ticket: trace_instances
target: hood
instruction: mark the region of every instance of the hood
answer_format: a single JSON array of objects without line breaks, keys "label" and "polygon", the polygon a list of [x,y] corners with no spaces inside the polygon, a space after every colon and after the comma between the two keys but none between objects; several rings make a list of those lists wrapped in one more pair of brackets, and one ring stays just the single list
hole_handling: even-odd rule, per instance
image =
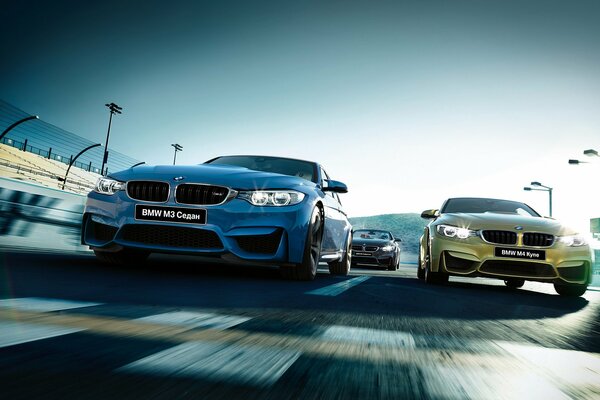
[{"label": "hood", "polygon": [[521,226],[523,232],[536,232],[547,233],[555,235],[567,235],[579,233],[574,230],[564,225],[560,222],[556,220],[542,217],[524,216],[513,214],[489,213],[451,213],[444,214],[434,221],[434,225],[447,224],[477,230],[485,229],[490,230],[501,230],[516,231],[516,226]]},{"label": "hood", "polygon": [[302,178],[274,173],[256,171],[245,168],[226,165],[216,165],[200,164],[202,165],[178,166],[163,165],[155,166],[139,166],[111,174],[111,178],[121,181],[140,180],[156,180],[174,183],[175,176],[185,178],[177,183],[200,183],[224,186],[240,190],[271,189],[288,189],[300,186],[316,186],[315,183]]}]

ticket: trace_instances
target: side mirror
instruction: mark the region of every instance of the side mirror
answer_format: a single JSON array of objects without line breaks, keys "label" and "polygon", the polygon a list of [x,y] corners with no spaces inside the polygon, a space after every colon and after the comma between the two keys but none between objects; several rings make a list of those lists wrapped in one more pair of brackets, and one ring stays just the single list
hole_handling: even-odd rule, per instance
[{"label": "side mirror", "polygon": [[439,210],[435,209],[429,209],[431,210],[426,210],[421,213],[421,218],[428,219],[434,219],[438,217],[439,215]]},{"label": "side mirror", "polygon": [[348,190],[347,186],[343,183],[338,181],[332,180],[325,180],[326,186],[322,188],[322,191],[328,191],[338,193],[346,193],[349,191]]},{"label": "side mirror", "polygon": [[403,241],[399,238],[395,238],[397,239],[394,239],[394,242],[399,243]]}]

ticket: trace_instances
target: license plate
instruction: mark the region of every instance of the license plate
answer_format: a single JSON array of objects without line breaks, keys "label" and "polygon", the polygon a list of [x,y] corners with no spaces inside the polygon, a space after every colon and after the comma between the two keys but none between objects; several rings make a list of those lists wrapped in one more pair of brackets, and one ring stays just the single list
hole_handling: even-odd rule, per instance
[{"label": "license plate", "polygon": [[140,220],[184,223],[199,224],[206,224],[207,211],[204,209],[198,209],[175,207],[152,206],[136,204],[135,209],[135,219]]},{"label": "license plate", "polygon": [[545,260],[546,258],[545,251],[543,250],[513,249],[515,248],[505,248],[495,247],[495,257],[516,258],[534,260]]},{"label": "license plate", "polygon": [[357,256],[371,256],[371,253],[359,252],[355,252],[354,255]]}]

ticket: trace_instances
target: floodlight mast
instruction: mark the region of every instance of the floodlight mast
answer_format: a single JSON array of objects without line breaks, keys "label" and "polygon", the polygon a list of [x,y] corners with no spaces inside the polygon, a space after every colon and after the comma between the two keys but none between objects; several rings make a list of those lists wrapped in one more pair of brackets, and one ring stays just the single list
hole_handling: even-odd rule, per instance
[{"label": "floodlight mast", "polygon": [[108,159],[108,145],[111,127],[112,121],[112,116],[115,114],[122,114],[122,108],[113,102],[104,105],[109,108],[110,112],[109,122],[107,134],[106,139],[105,148],[102,165],[101,170],[101,175],[106,176],[107,172],[104,167],[107,163]]},{"label": "floodlight mast", "polygon": [[176,163],[176,159],[177,153],[179,151],[183,151],[183,147],[180,145],[176,143],[175,144],[171,144],[172,147],[174,147],[174,154],[173,165],[177,164]]}]

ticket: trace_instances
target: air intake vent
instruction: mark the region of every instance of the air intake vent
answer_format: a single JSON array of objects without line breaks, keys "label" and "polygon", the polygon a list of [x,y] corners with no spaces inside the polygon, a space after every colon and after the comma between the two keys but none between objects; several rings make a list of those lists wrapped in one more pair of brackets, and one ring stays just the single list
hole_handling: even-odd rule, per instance
[{"label": "air intake vent", "polygon": [[209,249],[222,249],[223,245],[217,234],[211,230],[156,225],[125,225],[122,229],[122,238],[126,241],[144,244],[178,248]]},{"label": "air intake vent", "polygon": [[554,236],[550,234],[538,233],[525,233],[523,236],[523,245],[527,246],[546,247],[551,246],[554,242]]},{"label": "air intake vent", "polygon": [[281,231],[280,230],[268,235],[255,235],[241,236],[235,237],[240,248],[247,252],[263,254],[274,254],[278,249],[281,239]]},{"label": "air intake vent", "polygon": [[206,205],[215,205],[223,203],[226,200],[229,193],[229,189],[225,187],[199,184],[182,184],[177,187],[176,194],[176,201],[181,204]]},{"label": "air intake vent", "polygon": [[169,184],[165,182],[147,181],[131,181],[127,183],[127,193],[132,199],[153,202],[167,202],[169,195]]},{"label": "air intake vent", "polygon": [[482,232],[483,238],[488,242],[498,244],[503,244],[512,245],[516,244],[517,240],[517,234],[514,232],[508,231],[486,230]]}]

